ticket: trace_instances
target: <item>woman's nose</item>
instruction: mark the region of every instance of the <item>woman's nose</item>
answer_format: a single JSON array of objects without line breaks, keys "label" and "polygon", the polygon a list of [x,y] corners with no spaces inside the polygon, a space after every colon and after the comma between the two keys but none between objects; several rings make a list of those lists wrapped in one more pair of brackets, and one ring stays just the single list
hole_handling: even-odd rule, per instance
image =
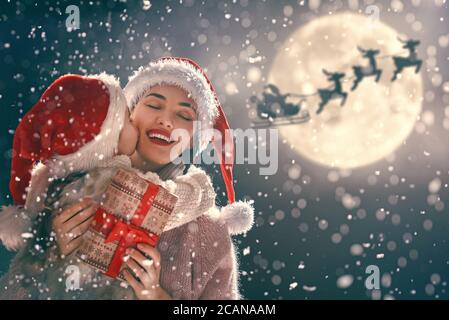
[{"label": "woman's nose", "polygon": [[173,125],[171,119],[169,119],[169,117],[165,115],[162,115],[157,118],[157,123],[162,126],[167,128],[172,129],[173,127]]}]

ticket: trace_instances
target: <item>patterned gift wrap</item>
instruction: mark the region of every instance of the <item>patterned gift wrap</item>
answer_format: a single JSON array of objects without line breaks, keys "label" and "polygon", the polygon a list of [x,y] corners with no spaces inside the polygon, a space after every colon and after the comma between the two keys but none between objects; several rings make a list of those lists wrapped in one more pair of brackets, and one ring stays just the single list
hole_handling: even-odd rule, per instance
[{"label": "patterned gift wrap", "polygon": [[146,243],[156,247],[159,238],[176,204],[177,197],[160,186],[142,178],[134,173],[119,169],[106,189],[104,200],[96,211],[94,220],[91,226],[84,236],[84,240],[80,248],[77,252],[77,256],[85,262],[113,278],[124,280],[122,271],[124,267],[123,260],[127,248],[134,247],[139,243]]},{"label": "patterned gift wrap", "polygon": [[[86,263],[99,270],[104,273],[107,273],[113,257],[118,247],[118,241],[108,242],[110,243],[105,243],[106,237],[100,232],[95,231],[93,228],[90,228],[83,237],[84,237],[83,242],[77,253],[77,256]],[[117,274],[117,278],[124,281],[123,270],[126,266],[122,263],[118,276]]]}]

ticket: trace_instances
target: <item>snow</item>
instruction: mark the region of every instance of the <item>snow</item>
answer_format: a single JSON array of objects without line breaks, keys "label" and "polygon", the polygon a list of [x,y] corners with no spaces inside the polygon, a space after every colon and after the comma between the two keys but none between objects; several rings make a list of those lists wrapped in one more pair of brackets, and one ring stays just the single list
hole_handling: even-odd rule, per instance
[{"label": "snow", "polygon": [[[255,226],[247,235],[233,239],[240,256],[242,284],[249,298],[319,298],[323,296],[335,298],[399,299],[404,298],[448,298],[447,276],[442,270],[448,266],[447,255],[449,244],[444,235],[448,234],[447,206],[449,175],[447,136],[449,129],[449,87],[447,49],[449,45],[446,16],[447,2],[433,1],[425,4],[427,14],[423,14],[424,1],[379,1],[384,7],[385,21],[397,19],[403,23],[401,31],[408,36],[425,40],[419,53],[424,62],[421,74],[423,83],[422,112],[416,121],[410,137],[387,157],[368,166],[350,170],[317,165],[289,145],[284,137],[279,137],[279,168],[275,176],[259,176],[254,165],[236,165],[234,172],[235,185],[238,196],[255,199]],[[30,9],[5,12],[9,23],[0,22],[5,30],[0,45],[0,59],[4,68],[0,83],[4,130],[0,140],[3,168],[8,168],[12,157],[12,137],[18,122],[39,98],[51,81],[65,73],[89,74],[104,71],[118,75],[123,87],[132,71],[158,57],[169,55],[180,55],[194,58],[205,67],[229,116],[230,126],[244,129],[250,126],[249,114],[258,116],[248,97],[261,93],[277,51],[282,43],[288,43],[297,29],[320,15],[334,14],[347,10],[364,13],[367,5],[362,1],[292,1],[287,4],[261,1],[218,1],[216,6],[193,0],[160,2],[144,0],[134,6],[128,1],[116,1],[112,8],[97,7],[97,1],[80,5],[81,29],[67,32],[64,23],[64,6],[40,3],[36,13]],[[382,288],[365,295],[363,286],[365,266],[376,262],[381,270]],[[323,67],[319,62],[299,61],[289,72],[308,72],[312,75]],[[353,48],[341,48],[336,44],[335,67],[340,67],[339,60],[351,55]],[[0,199],[10,201],[6,177]],[[313,92],[318,85],[306,80],[302,89]],[[34,239],[35,233],[27,232],[20,235],[25,239]],[[222,243],[211,243],[212,250],[218,250]],[[326,120],[337,122],[343,113]],[[405,72],[399,81],[411,81]],[[313,131],[309,138],[297,135],[297,139],[314,139]],[[221,182],[216,172],[213,178],[214,184]],[[198,227],[193,224],[189,229],[193,235]],[[397,86],[384,86],[393,93]],[[288,134],[298,134],[291,125]],[[374,80],[362,85],[375,86]],[[400,124],[390,131],[402,130]],[[216,203],[224,203],[220,196]],[[22,7],[27,2],[18,1]]]}]

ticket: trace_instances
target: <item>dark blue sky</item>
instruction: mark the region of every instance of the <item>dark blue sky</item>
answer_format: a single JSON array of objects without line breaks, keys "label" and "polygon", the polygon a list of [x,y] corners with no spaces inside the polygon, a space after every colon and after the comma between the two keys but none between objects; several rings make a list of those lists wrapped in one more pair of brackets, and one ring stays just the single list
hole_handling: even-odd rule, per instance
[{"label": "dark blue sky", "polygon": [[[240,251],[241,287],[245,297],[257,299],[370,299],[374,294],[364,289],[365,267],[371,264],[378,265],[384,280],[380,292],[380,298],[411,299],[448,298],[447,282],[449,278],[449,225],[447,187],[449,170],[447,141],[449,109],[448,41],[449,29],[447,4],[440,6],[440,1],[375,1],[381,7],[380,19],[407,36],[421,40],[419,55],[425,62],[422,72],[425,96],[422,110],[431,112],[435,121],[423,133],[413,132],[390,160],[386,159],[360,169],[355,169],[335,183],[328,181],[329,170],[303,158],[280,142],[278,174],[270,177],[258,176],[258,165],[237,165],[235,171],[237,198],[255,199],[257,223],[251,232],[235,239]],[[59,76],[66,73],[94,74],[103,71],[117,75],[124,86],[131,71],[153,59],[166,55],[187,56],[199,62],[207,71],[216,88],[233,128],[248,128],[250,124],[247,110],[248,98],[261,90],[273,59],[281,44],[298,28],[318,16],[351,10],[347,1],[310,1],[320,5],[312,11],[308,1],[151,1],[152,7],[143,11],[141,1],[82,1],[2,1],[0,17],[0,109],[0,157],[1,161],[0,204],[10,203],[8,188],[12,134],[20,118],[39,98],[46,86]],[[72,4],[79,5],[81,29],[69,33],[65,27],[65,8]],[[263,57],[258,66],[262,79],[249,88],[245,78],[252,65],[247,57]],[[340,192],[360,196],[361,205],[353,209],[343,207]],[[437,206],[429,205],[429,183],[436,178],[442,183],[437,194]],[[6,271],[11,254],[0,248],[0,274]],[[351,275],[354,283],[346,289],[339,288],[336,283],[341,275]],[[291,180],[288,173],[293,161],[301,166],[301,178]],[[213,176],[214,183],[223,190],[220,177],[213,168],[208,168]],[[348,1],[359,5],[361,12],[374,1]],[[362,255],[351,254],[351,246],[355,250],[366,243]],[[441,86],[431,81],[436,72],[442,76]],[[391,183],[393,175],[406,179],[399,184]],[[341,242],[331,241],[334,234],[342,236]],[[419,21],[422,28],[413,27],[412,21]],[[236,94],[230,94],[234,85],[240,91]],[[434,55],[436,62],[426,63]],[[376,184],[367,183],[375,176]],[[401,10],[389,10],[390,5]]]}]

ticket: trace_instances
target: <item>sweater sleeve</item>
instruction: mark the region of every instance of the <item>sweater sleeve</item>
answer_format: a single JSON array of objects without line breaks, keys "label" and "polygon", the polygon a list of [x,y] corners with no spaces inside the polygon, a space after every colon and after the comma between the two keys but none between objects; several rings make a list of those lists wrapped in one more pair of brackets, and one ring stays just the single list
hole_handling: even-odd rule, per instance
[{"label": "sweater sleeve", "polygon": [[214,207],[216,195],[210,178],[203,170],[196,168],[190,170],[186,175],[180,176],[168,182],[165,186],[171,184],[169,188],[178,198],[173,212],[164,230],[167,231],[177,227],[185,223],[186,219],[190,220],[195,216],[199,217]]},{"label": "sweater sleeve", "polygon": [[220,262],[217,268],[208,282],[199,298],[201,300],[240,300],[241,298],[238,287],[238,265],[233,243],[230,248],[230,249]]}]

